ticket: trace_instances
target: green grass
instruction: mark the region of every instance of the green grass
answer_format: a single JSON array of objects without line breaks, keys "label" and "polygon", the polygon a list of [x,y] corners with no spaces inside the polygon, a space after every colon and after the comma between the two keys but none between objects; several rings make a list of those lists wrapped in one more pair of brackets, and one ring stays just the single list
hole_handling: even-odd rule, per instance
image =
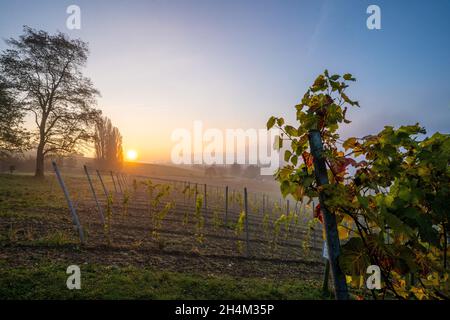
[{"label": "green grass", "polygon": [[17,243],[25,244],[48,245],[54,245],[71,243],[72,241],[63,231],[59,230],[51,232],[42,232],[42,230],[36,230],[32,225],[52,225],[51,222],[59,223],[62,220],[70,220],[69,215],[65,214],[67,211],[67,205],[55,178],[50,176],[43,179],[37,179],[30,175],[10,174],[0,174],[0,222],[4,222],[0,229],[0,247],[3,245],[13,245]]},{"label": "green grass", "polygon": [[37,179],[31,176],[21,175],[0,174],[0,215],[5,216],[12,216],[19,217],[31,214],[28,209],[33,209],[35,212],[41,209],[63,208],[65,204],[62,192],[60,190],[54,177],[47,177],[42,180]]},{"label": "green grass", "polygon": [[28,268],[22,267],[8,267],[0,263],[0,299],[321,299],[320,286],[317,282],[292,279],[279,281],[253,278],[234,278],[226,276],[216,277],[182,273],[159,271],[145,268],[104,266],[96,265],[81,265],[81,290],[70,290],[65,286],[68,275],[65,273],[67,265],[47,263]]}]

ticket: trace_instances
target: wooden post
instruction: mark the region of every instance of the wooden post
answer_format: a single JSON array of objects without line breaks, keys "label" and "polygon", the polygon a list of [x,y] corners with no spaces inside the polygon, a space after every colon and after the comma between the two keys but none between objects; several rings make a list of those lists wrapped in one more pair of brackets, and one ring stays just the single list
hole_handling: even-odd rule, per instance
[{"label": "wooden post", "polygon": [[120,180],[119,174],[116,173],[117,181],[120,189],[120,193],[123,194],[122,182]]},{"label": "wooden post", "polygon": [[205,224],[206,226],[207,216],[207,184],[204,184],[204,218]]},{"label": "wooden post", "polygon": [[128,176],[127,174],[121,174],[123,182],[124,182],[124,186],[126,189],[127,190],[129,189]]},{"label": "wooden post", "polygon": [[126,180],[126,176],[122,173],[120,173],[119,176],[120,180],[122,184],[123,189],[124,191],[128,191],[128,186]]},{"label": "wooden post", "polygon": [[313,233],[313,235],[311,247],[314,248],[316,247],[316,242],[317,244],[316,237],[316,229],[313,229],[312,235]]},{"label": "wooden post", "polygon": [[262,198],[263,196],[262,203],[262,213],[264,216],[265,212],[265,196],[263,193]]},{"label": "wooden post", "polygon": [[129,184],[128,174],[126,174],[124,175],[125,183],[127,190],[129,190],[130,182]]},{"label": "wooden post", "polygon": [[[324,196],[322,191],[319,195],[320,206],[323,214],[325,231],[328,250],[328,256],[332,278],[334,283],[335,297],[338,300],[348,300],[349,298],[345,274],[342,271],[339,266],[338,260],[340,253],[340,245],[337,228],[336,216],[330,212],[328,210],[324,202]],[[329,183],[328,178],[326,164],[323,155],[323,148],[321,136],[319,130],[309,130],[309,142],[314,164],[315,178],[318,186],[326,185]]]},{"label": "wooden post", "polygon": [[244,197],[245,215],[245,222],[246,240],[246,254],[248,258],[250,256],[249,239],[249,232],[248,213],[248,205],[247,188],[244,188]]},{"label": "wooden post", "polygon": [[113,183],[116,194],[118,192],[115,181],[114,176],[112,171],[110,171],[110,173]]},{"label": "wooden post", "polygon": [[188,195],[189,200],[191,197],[191,184],[192,183],[188,182],[188,192],[189,190]]},{"label": "wooden post", "polygon": [[197,201],[198,187],[197,182],[195,185],[195,189],[194,204],[194,208],[195,208]]},{"label": "wooden post", "polygon": [[[100,174],[99,170],[96,170],[97,175],[101,183],[105,196],[106,201],[108,204],[109,198],[109,194],[108,190],[107,190],[102,178],[101,174]],[[113,213],[113,209],[111,205],[111,213]]]},{"label": "wooden post", "polygon": [[232,208],[235,208],[236,206],[235,201],[236,203],[235,191],[233,188],[232,197]]},{"label": "wooden post", "polygon": [[228,186],[226,186],[225,191],[225,226],[228,230],[227,225],[228,227]]},{"label": "wooden post", "polygon": [[326,263],[324,276],[322,290],[323,295],[328,295],[329,293],[329,281],[330,265],[328,260],[327,259],[325,263]]},{"label": "wooden post", "polygon": [[69,193],[66,187],[55,161],[51,161],[58,180],[61,187],[63,191],[71,213],[73,222],[76,226],[79,234],[80,241],[83,245],[84,241],[84,235],[83,230],[81,225],[75,208],[70,198]]},{"label": "wooden post", "polygon": [[124,191],[126,191],[126,184],[125,177],[123,173],[118,173],[118,175],[122,185]]},{"label": "wooden post", "polygon": [[91,190],[92,193],[96,203],[100,216],[102,222],[104,225],[104,218],[103,211],[97,198],[97,196],[94,188],[87,168],[85,164],[84,166],[84,170],[86,174]]},{"label": "wooden post", "polygon": [[[314,227],[312,233],[311,247],[314,248],[316,247],[316,230]],[[311,218],[314,219],[315,211],[316,204],[315,206],[314,198],[311,203],[312,210],[311,213]]]}]

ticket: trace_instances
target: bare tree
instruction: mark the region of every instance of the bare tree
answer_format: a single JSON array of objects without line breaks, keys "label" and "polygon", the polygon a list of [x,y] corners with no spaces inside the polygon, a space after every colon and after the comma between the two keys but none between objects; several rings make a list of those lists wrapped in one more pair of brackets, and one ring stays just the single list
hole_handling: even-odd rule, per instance
[{"label": "bare tree", "polygon": [[104,169],[121,169],[123,162],[123,158],[122,137],[118,128],[113,126],[110,119],[106,117],[103,117],[98,120],[96,124],[95,133],[95,148],[97,165]]},{"label": "bare tree", "polygon": [[100,111],[94,108],[96,96],[100,93],[94,88],[90,79],[82,76],[81,69],[87,61],[88,47],[86,43],[78,39],[69,39],[67,35],[59,32],[52,36],[44,31],[38,31],[25,26],[22,35],[17,39],[11,38],[5,42],[10,46],[0,56],[0,65],[1,71],[12,87],[20,100],[23,110],[32,113],[37,127],[35,134],[37,144],[35,177],[44,177],[44,158],[51,154],[67,154],[82,146],[82,142],[92,138],[95,119],[99,117]]}]

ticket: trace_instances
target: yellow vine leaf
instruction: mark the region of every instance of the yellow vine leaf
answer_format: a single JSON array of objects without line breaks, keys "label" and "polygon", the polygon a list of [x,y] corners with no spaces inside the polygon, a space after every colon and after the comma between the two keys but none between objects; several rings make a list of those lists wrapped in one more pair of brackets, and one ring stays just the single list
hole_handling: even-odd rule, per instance
[{"label": "yellow vine leaf", "polygon": [[349,235],[349,231],[346,227],[340,226],[338,226],[338,229],[339,239],[342,240],[348,239]]},{"label": "yellow vine leaf", "polygon": [[350,276],[346,275],[346,280],[347,284],[351,284],[352,282],[352,276]]},{"label": "yellow vine leaf", "polygon": [[422,299],[427,298],[427,296],[423,289],[423,288],[412,287],[410,291],[420,300],[424,300]]}]

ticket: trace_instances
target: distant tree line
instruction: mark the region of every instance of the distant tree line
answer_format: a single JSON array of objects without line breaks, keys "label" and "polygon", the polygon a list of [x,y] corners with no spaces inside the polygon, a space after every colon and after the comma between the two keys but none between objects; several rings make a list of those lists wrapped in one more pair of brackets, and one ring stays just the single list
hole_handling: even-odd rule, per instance
[{"label": "distant tree line", "polygon": [[255,179],[261,179],[265,177],[260,174],[260,167],[256,165],[243,165],[235,163],[231,165],[211,165],[209,166],[197,165],[193,167],[204,168],[204,173],[206,177],[219,177],[230,176],[246,178]]},{"label": "distant tree line", "polygon": [[118,128],[113,126],[110,119],[106,117],[97,119],[94,138],[95,144],[95,157],[97,166],[102,169],[119,170],[121,169],[123,162],[123,158],[122,137]]},{"label": "distant tree line", "polygon": [[[30,149],[36,150],[35,177],[44,177],[44,164],[45,158],[68,155],[78,152],[87,152],[94,141],[96,154],[103,165],[118,167],[122,162],[121,136],[118,129],[102,116],[100,110],[96,108],[96,99],[100,92],[94,87],[90,79],[83,75],[81,69],[85,66],[88,55],[88,44],[78,39],[71,39],[61,31],[53,35],[43,31],[38,31],[25,26],[22,35],[17,39],[12,38],[5,41],[9,47],[0,54],[0,158],[4,159]],[[30,115],[34,124],[34,129],[28,131],[23,128],[23,120],[26,115]],[[105,145],[104,149],[96,147]]]}]

